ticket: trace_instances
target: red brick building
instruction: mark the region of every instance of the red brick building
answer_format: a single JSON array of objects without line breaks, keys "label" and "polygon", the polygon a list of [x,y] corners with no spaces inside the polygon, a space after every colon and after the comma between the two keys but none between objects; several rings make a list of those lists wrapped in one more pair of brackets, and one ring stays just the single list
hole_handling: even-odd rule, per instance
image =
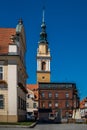
[{"label": "red brick building", "polygon": [[49,120],[51,117],[51,115],[54,116],[52,115],[56,116],[53,118],[61,118],[59,119],[66,118],[72,118],[73,110],[79,108],[79,99],[78,92],[76,86],[76,84],[72,83],[39,83],[39,119],[46,120],[44,119]]},{"label": "red brick building", "polygon": [[37,54],[37,81],[39,93],[39,100],[38,98],[39,105],[38,103],[39,119],[42,120],[47,120],[54,119],[58,120],[64,118],[68,118],[72,117],[73,113],[73,110],[78,108],[79,106],[79,99],[78,92],[76,86],[76,84],[72,83],[51,83],[51,69],[50,65],[51,61],[51,55],[49,46],[47,36],[46,30],[46,26],[44,18],[44,11],[46,10],[43,10],[43,14],[41,27],[40,38],[38,43]]}]

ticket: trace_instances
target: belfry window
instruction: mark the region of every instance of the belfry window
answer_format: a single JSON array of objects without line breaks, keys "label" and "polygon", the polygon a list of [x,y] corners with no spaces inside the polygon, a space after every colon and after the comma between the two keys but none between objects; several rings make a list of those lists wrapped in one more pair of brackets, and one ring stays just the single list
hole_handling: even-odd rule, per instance
[{"label": "belfry window", "polygon": [[41,70],[44,70],[45,72],[46,68],[46,63],[43,61],[41,65]]}]

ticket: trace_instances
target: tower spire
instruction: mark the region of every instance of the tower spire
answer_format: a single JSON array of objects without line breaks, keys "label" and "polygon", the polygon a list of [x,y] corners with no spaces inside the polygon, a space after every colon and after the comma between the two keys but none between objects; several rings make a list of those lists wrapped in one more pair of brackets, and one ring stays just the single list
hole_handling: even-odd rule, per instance
[{"label": "tower spire", "polygon": [[40,38],[39,43],[43,43],[48,44],[47,39],[46,27],[45,20],[45,8],[43,6],[42,19],[41,30],[40,34]]}]

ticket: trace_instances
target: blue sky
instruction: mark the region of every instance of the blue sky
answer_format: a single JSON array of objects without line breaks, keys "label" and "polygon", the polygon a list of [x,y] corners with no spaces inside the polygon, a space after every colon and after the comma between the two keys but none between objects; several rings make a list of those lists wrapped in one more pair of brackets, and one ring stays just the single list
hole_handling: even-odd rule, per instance
[{"label": "blue sky", "polygon": [[27,78],[27,83],[31,84],[36,83],[36,56],[39,38],[39,35],[41,30],[40,25],[41,27],[42,17],[42,9],[44,5],[45,7],[45,20],[47,27],[46,32],[47,30],[48,37],[49,47],[51,51],[52,60],[51,61],[51,81],[54,82],[75,82],[79,91],[80,97],[83,98],[87,95],[87,1],[85,0],[14,0],[16,1],[8,0],[1,0],[0,3],[0,27],[16,27],[17,24],[19,19],[21,18],[23,19],[26,35],[27,52],[26,53],[26,62],[27,72],[29,76],[28,80]]}]

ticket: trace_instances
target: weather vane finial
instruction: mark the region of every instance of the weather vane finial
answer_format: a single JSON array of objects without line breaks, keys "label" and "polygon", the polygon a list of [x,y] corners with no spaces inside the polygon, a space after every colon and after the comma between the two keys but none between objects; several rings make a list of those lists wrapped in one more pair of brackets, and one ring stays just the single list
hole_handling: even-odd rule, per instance
[{"label": "weather vane finial", "polygon": [[43,14],[42,21],[44,24],[45,20],[45,7],[43,5]]}]

